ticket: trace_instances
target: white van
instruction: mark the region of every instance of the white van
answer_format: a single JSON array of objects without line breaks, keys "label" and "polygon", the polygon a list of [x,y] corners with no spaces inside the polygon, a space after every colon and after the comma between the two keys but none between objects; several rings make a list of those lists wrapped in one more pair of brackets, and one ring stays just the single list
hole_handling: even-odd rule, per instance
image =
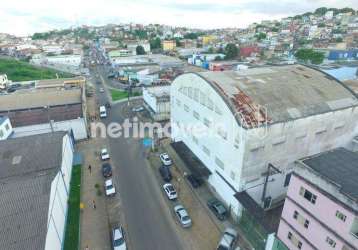
[{"label": "white van", "polygon": [[100,114],[100,118],[106,118],[107,116],[107,114],[105,106],[100,106],[99,109]]}]

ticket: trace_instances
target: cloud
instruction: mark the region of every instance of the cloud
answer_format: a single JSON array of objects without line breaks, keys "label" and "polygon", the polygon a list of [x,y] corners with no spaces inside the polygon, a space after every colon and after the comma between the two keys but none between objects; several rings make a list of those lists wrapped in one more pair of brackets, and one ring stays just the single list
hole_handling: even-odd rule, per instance
[{"label": "cloud", "polygon": [[35,32],[58,28],[66,28],[83,24],[90,25],[103,25],[107,23],[125,23],[129,22],[140,23],[158,23],[176,26],[185,26],[199,28],[244,27],[253,22],[258,22],[264,19],[277,19],[313,10],[321,6],[334,7],[357,7],[356,0],[299,0],[282,0],[273,2],[269,0],[194,0],[150,0],[80,0],[63,0],[59,1],[49,0],[13,0],[3,2],[0,11],[0,32],[22,35],[27,35]]}]

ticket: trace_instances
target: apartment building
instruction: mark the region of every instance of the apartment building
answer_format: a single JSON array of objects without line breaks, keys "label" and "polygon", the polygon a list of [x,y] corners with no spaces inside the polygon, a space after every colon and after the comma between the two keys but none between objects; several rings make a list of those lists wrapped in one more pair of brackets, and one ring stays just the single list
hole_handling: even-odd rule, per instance
[{"label": "apartment building", "polygon": [[358,154],[343,148],[338,148],[302,159],[296,162],[297,166],[291,179],[277,235],[280,240],[290,249],[301,249],[305,250],[318,249],[336,249],[349,250],[358,249]]}]

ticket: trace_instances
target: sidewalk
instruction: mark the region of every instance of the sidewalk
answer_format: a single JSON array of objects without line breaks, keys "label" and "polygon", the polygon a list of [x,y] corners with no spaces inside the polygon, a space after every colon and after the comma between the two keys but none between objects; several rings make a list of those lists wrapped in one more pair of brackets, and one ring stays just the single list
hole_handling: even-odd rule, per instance
[{"label": "sidewalk", "polygon": [[[98,157],[93,149],[98,148],[99,149],[102,145],[99,141],[92,140],[83,142],[78,145],[78,149],[84,156],[84,166],[82,174],[81,202],[85,205],[81,212],[80,249],[85,249],[86,245],[91,250],[110,250],[110,229],[107,212],[105,196],[103,192],[103,179],[101,175],[100,163]],[[95,184],[99,184],[103,194],[99,197],[96,192]],[[91,164],[91,174],[87,167]],[[94,210],[93,206],[93,200],[95,201],[96,207]]]}]

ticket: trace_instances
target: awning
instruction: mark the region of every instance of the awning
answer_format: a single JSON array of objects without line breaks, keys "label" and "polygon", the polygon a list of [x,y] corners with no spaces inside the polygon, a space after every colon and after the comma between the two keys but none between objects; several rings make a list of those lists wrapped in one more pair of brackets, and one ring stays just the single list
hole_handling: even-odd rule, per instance
[{"label": "awning", "polygon": [[183,142],[174,142],[170,144],[176,152],[186,165],[192,173],[193,174],[199,177],[207,177],[212,174],[210,171],[195,155]]},{"label": "awning", "polygon": [[258,223],[262,225],[265,230],[269,233],[276,232],[278,228],[283,207],[283,205],[281,205],[275,208],[268,210],[265,211],[262,207],[258,205],[255,201],[246,191],[241,191],[243,192],[237,192],[234,196],[247,211],[257,222]]}]

